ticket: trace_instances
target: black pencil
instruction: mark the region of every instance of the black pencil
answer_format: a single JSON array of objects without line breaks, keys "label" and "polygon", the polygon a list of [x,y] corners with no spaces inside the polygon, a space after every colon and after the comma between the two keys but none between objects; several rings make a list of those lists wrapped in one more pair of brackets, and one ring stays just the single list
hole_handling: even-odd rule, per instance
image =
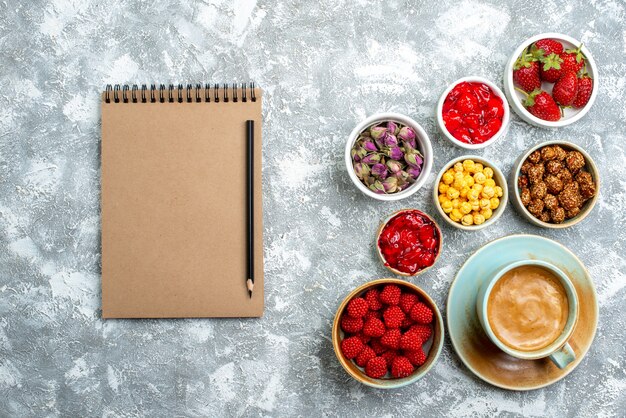
[{"label": "black pencil", "polygon": [[246,285],[251,299],[254,286],[254,120],[246,120],[247,147],[247,162],[246,166],[247,172],[246,190],[247,206],[247,257],[247,272]]}]

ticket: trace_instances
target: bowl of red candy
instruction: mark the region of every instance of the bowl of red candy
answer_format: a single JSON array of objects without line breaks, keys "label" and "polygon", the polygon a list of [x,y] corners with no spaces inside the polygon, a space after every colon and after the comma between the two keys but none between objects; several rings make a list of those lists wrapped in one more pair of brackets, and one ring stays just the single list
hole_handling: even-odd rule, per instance
[{"label": "bowl of red candy", "polygon": [[594,103],[598,89],[598,70],[590,51],[579,41],[567,35],[556,33],[546,33],[530,37],[516,49],[511,56],[505,69],[504,80],[505,91],[511,106],[521,119],[535,126],[550,128],[558,128],[575,122],[584,116]]},{"label": "bowl of red candy", "polygon": [[472,76],[462,78],[454,82],[444,91],[439,100],[436,111],[436,117],[441,131],[454,145],[467,149],[479,149],[493,143],[506,134],[510,117],[510,113],[504,93],[493,82],[481,77]]},{"label": "bowl of red candy", "polygon": [[441,253],[442,241],[442,236],[440,228],[433,218],[421,211],[414,209],[403,209],[392,214],[381,224],[377,236],[377,252],[384,265],[395,274],[405,276],[414,276],[424,272],[433,266]]},{"label": "bowl of red candy", "polygon": [[335,354],[346,372],[356,380],[368,386],[385,389],[399,388],[419,380],[433,367],[442,350],[444,337],[444,329],[442,317],[435,303],[428,294],[416,285],[397,279],[386,278],[372,281],[361,286],[353,291],[343,300],[336,313],[333,324],[332,339]]}]

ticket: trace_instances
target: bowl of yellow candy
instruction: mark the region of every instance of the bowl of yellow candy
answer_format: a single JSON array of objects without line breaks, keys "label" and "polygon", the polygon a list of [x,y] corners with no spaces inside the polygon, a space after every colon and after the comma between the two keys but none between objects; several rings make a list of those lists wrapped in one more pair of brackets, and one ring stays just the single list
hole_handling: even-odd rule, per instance
[{"label": "bowl of yellow candy", "polygon": [[508,191],[506,179],[500,170],[490,161],[479,156],[469,155],[459,157],[447,163],[437,176],[437,181],[433,190],[433,196],[436,207],[443,219],[449,224],[460,229],[470,231],[481,229],[495,222],[501,215],[505,208],[508,197]]}]

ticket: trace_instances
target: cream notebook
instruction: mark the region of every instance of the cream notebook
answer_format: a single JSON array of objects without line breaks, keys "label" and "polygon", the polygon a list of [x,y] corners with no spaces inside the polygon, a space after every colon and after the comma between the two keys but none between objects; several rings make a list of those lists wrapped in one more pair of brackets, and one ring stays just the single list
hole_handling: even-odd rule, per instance
[{"label": "cream notebook", "polygon": [[[107,87],[102,95],[101,192],[102,232],[102,314],[104,318],[247,317],[261,317],[264,307],[263,272],[261,152],[261,90],[249,85],[131,86]],[[253,295],[249,297],[246,284],[246,120],[254,120],[254,223],[255,283]]]}]

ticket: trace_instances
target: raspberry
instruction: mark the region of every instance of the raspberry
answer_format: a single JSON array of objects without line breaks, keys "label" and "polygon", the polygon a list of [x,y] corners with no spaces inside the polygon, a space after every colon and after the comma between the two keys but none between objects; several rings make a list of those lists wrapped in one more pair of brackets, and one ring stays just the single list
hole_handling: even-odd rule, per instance
[{"label": "raspberry", "polygon": [[361,298],[355,298],[350,301],[347,306],[347,310],[349,315],[355,318],[362,318],[366,314],[369,309],[369,304],[365,299]]},{"label": "raspberry", "polygon": [[397,306],[390,306],[384,311],[383,316],[386,328],[399,328],[402,324],[403,320],[405,319],[405,315],[403,311]]},{"label": "raspberry", "polygon": [[386,332],[385,326],[381,320],[376,318],[371,318],[366,321],[363,326],[363,335],[371,337],[380,337]]},{"label": "raspberry", "polygon": [[409,360],[411,364],[418,367],[424,364],[426,360],[426,356],[422,348],[420,348],[416,350],[404,351],[404,353],[405,357]]},{"label": "raspberry", "polygon": [[369,304],[369,309],[375,311],[377,311],[382,308],[382,304],[379,298],[380,293],[377,289],[373,288],[366,292],[365,297],[366,300]]},{"label": "raspberry", "polygon": [[399,329],[388,329],[385,333],[380,340],[381,344],[389,348],[398,349],[400,344],[401,334]]},{"label": "raspberry", "polygon": [[418,302],[418,296],[412,293],[402,293],[399,304],[402,310],[405,314],[409,314],[414,304]]},{"label": "raspberry", "polygon": [[388,367],[390,367],[394,359],[398,356],[398,352],[395,350],[388,350],[381,355],[381,357],[385,358]]},{"label": "raspberry", "polygon": [[380,294],[380,301],[385,304],[390,305],[398,305],[400,300],[401,290],[398,286],[392,284],[385,286]]},{"label": "raspberry", "polygon": [[400,347],[404,350],[416,350],[420,349],[423,342],[421,336],[415,332],[409,331],[402,335],[400,339]]},{"label": "raspberry", "polygon": [[348,315],[343,315],[341,319],[340,325],[342,330],[347,333],[351,333],[353,334],[359,332],[363,327],[363,318],[354,318]]},{"label": "raspberry", "polygon": [[354,336],[343,340],[341,343],[341,350],[345,357],[349,359],[353,359],[364,349],[365,345],[359,337]]},{"label": "raspberry", "polygon": [[391,372],[392,377],[396,378],[400,378],[407,377],[413,373],[414,368],[410,361],[406,357],[402,356],[398,356],[394,358],[392,363]]},{"label": "raspberry", "polygon": [[415,324],[410,318],[406,317],[403,321],[400,328],[402,329],[406,329],[409,328]]},{"label": "raspberry", "polygon": [[411,319],[420,324],[427,324],[431,323],[433,318],[433,314],[432,310],[423,303],[419,302],[412,307],[410,314]]},{"label": "raspberry", "polygon": [[380,319],[382,318],[382,313],[379,311],[369,310],[363,318],[364,321],[366,321],[371,318],[375,318]]},{"label": "raspberry", "polygon": [[377,356],[376,355],[376,354],[372,348],[368,346],[365,346],[364,348],[355,359],[356,364],[361,367],[365,367],[369,361],[371,359]]},{"label": "raspberry", "polygon": [[387,372],[387,365],[386,360],[382,357],[376,357],[369,360],[365,368],[366,375],[372,378],[382,378]]},{"label": "raspberry", "polygon": [[388,349],[381,343],[380,339],[373,339],[370,344],[370,346],[378,356],[383,353]]},{"label": "raspberry", "polygon": [[356,336],[360,338],[364,344],[368,344],[372,337],[366,336],[361,332],[353,336]]},{"label": "raspberry", "polygon": [[418,334],[422,339],[423,342],[426,342],[431,337],[432,331],[430,326],[421,324],[417,324],[412,326],[409,330],[410,332],[414,332]]}]

